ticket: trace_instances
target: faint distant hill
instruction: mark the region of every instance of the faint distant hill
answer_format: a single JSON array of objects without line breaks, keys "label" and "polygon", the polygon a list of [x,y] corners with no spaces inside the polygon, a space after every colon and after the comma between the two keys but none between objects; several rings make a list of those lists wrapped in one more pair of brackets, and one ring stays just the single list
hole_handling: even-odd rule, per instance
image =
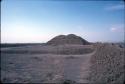
[{"label": "faint distant hill", "polygon": [[86,45],[91,44],[89,42],[82,38],[74,34],[71,34],[67,35],[60,35],[55,37],[46,43],[49,45],[55,45],[68,44],[73,44]]}]

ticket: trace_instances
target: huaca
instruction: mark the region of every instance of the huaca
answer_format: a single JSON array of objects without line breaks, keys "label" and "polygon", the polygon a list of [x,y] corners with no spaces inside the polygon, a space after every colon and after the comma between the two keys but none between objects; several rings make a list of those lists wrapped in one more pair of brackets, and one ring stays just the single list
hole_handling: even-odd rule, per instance
[{"label": "huaca", "polygon": [[84,45],[91,44],[89,42],[82,38],[74,34],[71,34],[67,35],[60,35],[55,37],[46,43],[49,45],[56,45],[69,44],[75,44]]}]

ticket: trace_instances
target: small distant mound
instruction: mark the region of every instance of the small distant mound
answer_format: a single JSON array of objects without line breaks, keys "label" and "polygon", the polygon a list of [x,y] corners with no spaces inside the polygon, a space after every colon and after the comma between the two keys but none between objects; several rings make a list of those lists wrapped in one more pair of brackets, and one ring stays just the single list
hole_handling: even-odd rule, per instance
[{"label": "small distant mound", "polygon": [[80,37],[75,35],[76,34],[71,34],[67,35],[60,35],[55,37],[46,43],[49,45],[56,45],[69,44],[73,44],[86,45],[91,44],[89,42],[84,39]]}]

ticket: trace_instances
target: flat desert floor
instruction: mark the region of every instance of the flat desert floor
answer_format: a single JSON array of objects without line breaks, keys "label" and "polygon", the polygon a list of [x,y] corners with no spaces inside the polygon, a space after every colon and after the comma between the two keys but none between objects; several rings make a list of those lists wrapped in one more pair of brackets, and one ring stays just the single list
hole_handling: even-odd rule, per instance
[{"label": "flat desert floor", "polygon": [[[95,54],[95,50],[90,51],[92,52],[87,51],[78,55],[77,52],[75,52],[76,54],[73,53],[74,51],[70,49],[79,49],[78,54],[80,51],[81,50],[85,50],[81,48],[91,48],[92,50],[92,45],[86,46],[76,45],[78,46],[71,45],[73,46],[67,46],[67,44],[64,48],[64,46],[40,46],[36,45],[38,46],[31,46],[15,47],[1,48],[2,53],[1,54],[1,81],[7,83],[29,83],[59,83],[64,81],[65,80],[69,80],[74,81],[80,83],[86,83],[89,81],[87,80],[89,69],[89,62],[91,55]],[[68,51],[69,49],[71,52]],[[66,50],[67,48],[67,51],[64,51]]]}]

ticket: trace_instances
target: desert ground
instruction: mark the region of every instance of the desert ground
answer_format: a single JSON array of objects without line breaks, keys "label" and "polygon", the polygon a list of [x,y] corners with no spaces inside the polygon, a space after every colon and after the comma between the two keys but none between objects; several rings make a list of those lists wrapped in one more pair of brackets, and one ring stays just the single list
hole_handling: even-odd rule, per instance
[{"label": "desert ground", "polygon": [[68,45],[70,44],[64,45],[57,45],[59,46],[51,45],[32,45],[13,47],[2,47],[1,50],[1,82],[4,83],[63,83],[61,84],[70,83],[103,83],[110,84],[115,83],[119,84],[124,82],[124,49],[119,46],[114,44],[110,44],[96,43],[97,44],[85,45]]}]

